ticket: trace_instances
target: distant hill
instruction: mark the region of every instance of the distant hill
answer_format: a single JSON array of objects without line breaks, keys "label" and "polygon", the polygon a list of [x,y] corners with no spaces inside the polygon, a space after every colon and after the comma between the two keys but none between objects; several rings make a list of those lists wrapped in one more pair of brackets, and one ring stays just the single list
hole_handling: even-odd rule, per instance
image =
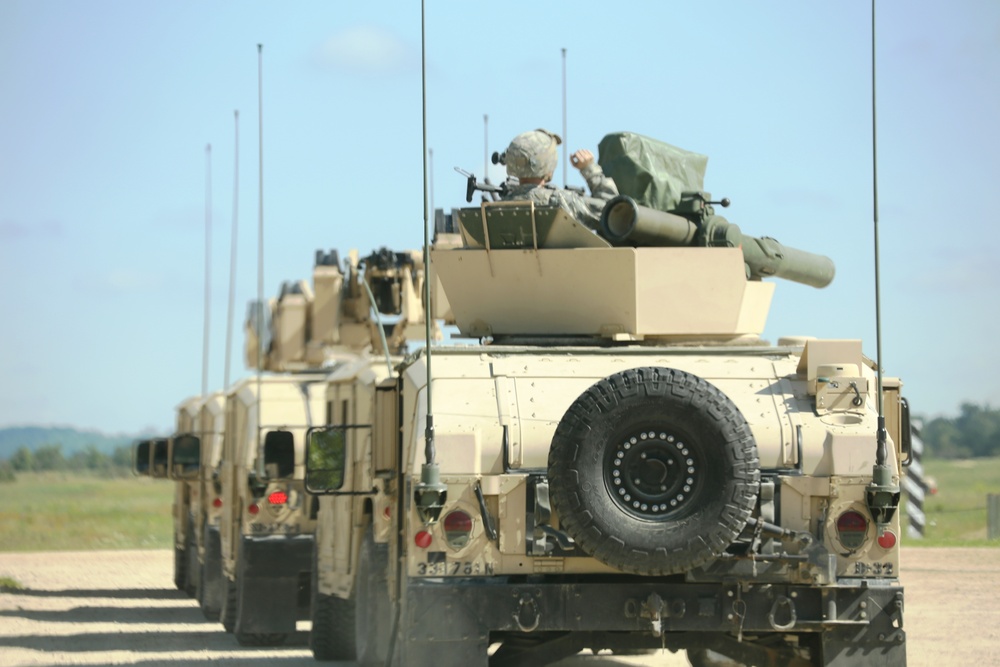
[{"label": "distant hill", "polygon": [[107,434],[92,430],[80,430],[70,427],[13,427],[0,429],[0,460],[9,459],[13,453],[24,446],[34,451],[43,446],[61,444],[63,454],[67,456],[92,445],[100,451],[110,455],[115,449],[124,445],[129,445],[137,439],[148,434]]}]

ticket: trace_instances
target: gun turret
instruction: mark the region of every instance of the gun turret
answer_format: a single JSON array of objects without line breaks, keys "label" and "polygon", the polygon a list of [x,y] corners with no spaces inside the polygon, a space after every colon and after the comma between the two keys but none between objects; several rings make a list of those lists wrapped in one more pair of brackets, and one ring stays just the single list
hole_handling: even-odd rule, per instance
[{"label": "gun turret", "polygon": [[637,204],[633,198],[623,195],[610,200],[601,214],[601,234],[615,246],[651,246],[670,247],[689,246],[742,248],[748,278],[755,279],[772,276],[786,279],[819,288],[827,286],[834,278],[835,268],[831,258],[783,245],[773,238],[745,236],[739,227],[705,207],[694,220],[684,216],[656,210]]},{"label": "gun turret", "polygon": [[[263,303],[251,302],[246,323],[246,362],[248,367],[272,371],[319,369],[334,359],[363,354],[372,349],[381,350],[380,333],[371,306],[382,315],[394,316],[394,320],[383,326],[392,353],[403,353],[408,337],[423,337],[424,312],[421,297],[425,275],[422,254],[418,251],[396,252],[382,248],[361,259],[353,250],[342,268],[337,252],[317,252],[312,286],[305,280],[283,282],[278,296]],[[443,312],[447,310],[447,301],[440,287],[435,287],[436,303]],[[434,329],[435,339],[440,339],[441,333],[435,322]],[[264,352],[258,360],[258,348]]]}]

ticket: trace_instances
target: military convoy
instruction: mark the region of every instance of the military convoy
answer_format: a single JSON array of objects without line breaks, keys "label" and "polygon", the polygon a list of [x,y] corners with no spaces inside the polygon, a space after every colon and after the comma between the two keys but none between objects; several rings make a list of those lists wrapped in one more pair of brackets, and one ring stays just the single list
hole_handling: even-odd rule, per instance
[{"label": "military convoy", "polygon": [[[834,278],[830,259],[746,235],[715,212],[716,202],[681,170],[653,183],[674,191],[667,206],[611,158],[605,166],[623,194],[607,203],[596,234],[559,207],[489,199],[442,217],[427,274],[419,254],[382,251],[344,264],[318,262],[313,284],[284,289],[272,308],[270,361],[250,364],[276,372],[228,388],[221,460],[221,567],[227,584],[222,619],[241,641],[275,642],[294,628],[293,618],[309,605],[315,658],[400,667],[546,665],[585,649],[627,653],[656,649],[685,650],[696,667],[723,656],[745,665],[906,665],[902,587],[899,583],[898,483],[909,457],[909,415],[898,378],[884,378],[858,341],[785,336],[772,345],[761,339],[777,276],[822,288]],[[430,316],[454,324],[468,344],[434,345],[406,353],[425,312],[419,296],[427,278]],[[136,454],[154,471],[152,442]],[[202,586],[212,545],[201,544]],[[375,322],[371,307],[397,321]]]}]

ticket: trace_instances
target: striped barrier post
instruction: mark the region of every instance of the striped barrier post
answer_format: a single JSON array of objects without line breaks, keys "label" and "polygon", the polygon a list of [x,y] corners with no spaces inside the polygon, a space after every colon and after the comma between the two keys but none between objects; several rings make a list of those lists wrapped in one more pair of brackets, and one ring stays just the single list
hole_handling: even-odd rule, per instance
[{"label": "striped barrier post", "polygon": [[924,446],[919,436],[919,429],[914,425],[912,429],[912,439],[911,462],[902,481],[902,485],[907,497],[906,512],[908,520],[907,533],[909,537],[918,539],[924,536],[926,528],[926,517],[924,511],[924,502],[928,489],[922,464],[922,457]]}]

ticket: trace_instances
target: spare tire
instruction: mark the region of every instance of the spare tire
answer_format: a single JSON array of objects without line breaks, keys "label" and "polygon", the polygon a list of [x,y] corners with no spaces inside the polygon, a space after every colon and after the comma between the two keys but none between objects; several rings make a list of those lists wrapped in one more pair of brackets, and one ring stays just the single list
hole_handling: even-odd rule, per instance
[{"label": "spare tire", "polygon": [[760,477],[758,451],[750,427],[736,405],[718,389],[701,378],[676,369],[649,367],[621,371],[594,384],[571,405],[558,425],[550,449],[548,468],[552,507],[558,515],[561,529],[571,536],[585,553],[618,570],[643,575],[665,575],[683,572],[703,564],[724,552],[742,531],[756,503]]}]

